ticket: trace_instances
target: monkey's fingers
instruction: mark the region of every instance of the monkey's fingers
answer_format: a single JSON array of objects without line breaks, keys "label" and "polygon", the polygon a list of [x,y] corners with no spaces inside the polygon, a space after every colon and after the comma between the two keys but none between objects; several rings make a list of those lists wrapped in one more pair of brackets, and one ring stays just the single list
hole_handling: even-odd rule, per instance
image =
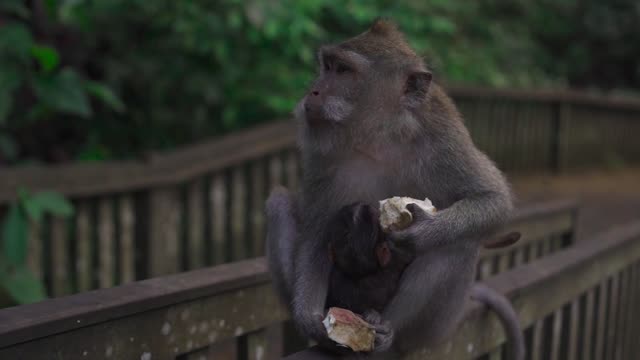
[{"label": "monkey's fingers", "polygon": [[413,222],[418,222],[431,219],[433,215],[428,213],[422,208],[417,204],[413,203],[410,203],[406,205],[406,209],[410,212],[411,212],[413,218]]},{"label": "monkey's fingers", "polygon": [[375,342],[374,343],[374,352],[384,352],[388,351],[391,347],[393,343],[394,337],[394,333],[391,328],[388,326],[384,329],[380,329],[384,331],[379,332],[376,330]]}]

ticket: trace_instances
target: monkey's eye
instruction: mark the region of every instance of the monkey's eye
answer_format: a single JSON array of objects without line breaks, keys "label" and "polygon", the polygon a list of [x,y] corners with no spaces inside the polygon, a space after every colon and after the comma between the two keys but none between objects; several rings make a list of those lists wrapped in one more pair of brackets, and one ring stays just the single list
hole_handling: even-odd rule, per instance
[{"label": "monkey's eye", "polygon": [[331,66],[330,62],[326,61],[325,61],[323,65],[324,66],[324,70],[326,71],[330,71],[331,70]]}]

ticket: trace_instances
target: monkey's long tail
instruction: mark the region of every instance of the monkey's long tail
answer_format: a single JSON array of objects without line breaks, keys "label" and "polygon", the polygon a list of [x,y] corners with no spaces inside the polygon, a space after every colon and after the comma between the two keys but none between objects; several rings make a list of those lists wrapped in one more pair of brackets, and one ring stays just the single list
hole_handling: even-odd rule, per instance
[{"label": "monkey's long tail", "polygon": [[505,330],[510,346],[510,355],[512,360],[525,360],[525,346],[523,334],[520,328],[518,317],[511,303],[507,298],[493,289],[482,283],[475,283],[471,289],[471,298],[487,305],[497,314]]}]

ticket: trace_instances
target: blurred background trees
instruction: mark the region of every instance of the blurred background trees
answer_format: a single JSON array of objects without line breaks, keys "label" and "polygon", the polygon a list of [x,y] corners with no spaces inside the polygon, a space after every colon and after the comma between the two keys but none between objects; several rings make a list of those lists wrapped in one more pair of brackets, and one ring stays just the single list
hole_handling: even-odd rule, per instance
[{"label": "blurred background trees", "polygon": [[640,3],[635,0],[530,0],[440,0],[418,1],[260,0],[248,1],[226,0],[0,0],[0,166],[28,162],[57,162],[135,157],[148,150],[163,149],[267,121],[287,116],[315,73],[315,49],[322,43],[339,40],[363,31],[376,16],[389,16],[399,24],[414,47],[427,59],[441,82],[499,87],[569,87],[603,91],[634,91],[640,87]]}]

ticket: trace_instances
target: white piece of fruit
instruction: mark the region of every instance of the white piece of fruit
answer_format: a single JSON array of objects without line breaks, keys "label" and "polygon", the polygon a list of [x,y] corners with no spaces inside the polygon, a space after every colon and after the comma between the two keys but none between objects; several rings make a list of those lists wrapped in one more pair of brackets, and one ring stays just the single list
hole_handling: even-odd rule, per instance
[{"label": "white piece of fruit", "polygon": [[380,201],[380,223],[382,228],[385,232],[401,230],[407,228],[413,220],[411,212],[405,207],[409,204],[416,204],[427,213],[435,213],[436,209],[428,198],[424,200],[420,200],[408,197],[393,197]]},{"label": "white piece of fruit", "polygon": [[373,350],[375,339],[375,330],[372,326],[357,315],[346,309],[333,307],[329,309],[326,317],[323,322],[329,338],[338,344],[349,348],[355,352],[368,352]]}]

